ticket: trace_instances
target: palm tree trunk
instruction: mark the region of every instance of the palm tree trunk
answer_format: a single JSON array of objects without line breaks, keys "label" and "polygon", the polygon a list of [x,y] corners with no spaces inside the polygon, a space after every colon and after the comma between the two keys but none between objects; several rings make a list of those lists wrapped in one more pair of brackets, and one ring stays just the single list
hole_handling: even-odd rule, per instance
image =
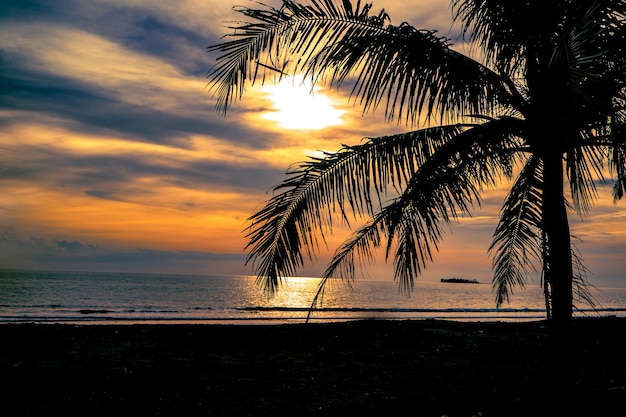
[{"label": "palm tree trunk", "polygon": [[544,261],[545,279],[550,287],[552,319],[556,322],[566,322],[571,320],[573,311],[573,273],[570,232],[564,196],[564,173],[562,153],[557,151],[548,151],[544,157],[543,177],[544,183],[543,204],[544,226],[546,235],[547,255]]}]

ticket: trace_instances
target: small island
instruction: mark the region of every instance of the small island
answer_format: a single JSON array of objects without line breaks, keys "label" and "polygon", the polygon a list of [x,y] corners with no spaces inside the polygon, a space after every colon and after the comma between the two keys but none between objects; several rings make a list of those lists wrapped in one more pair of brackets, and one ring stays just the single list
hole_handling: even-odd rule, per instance
[{"label": "small island", "polygon": [[455,278],[442,278],[440,281],[443,283],[467,283],[476,284],[480,283],[479,281],[475,279]]}]

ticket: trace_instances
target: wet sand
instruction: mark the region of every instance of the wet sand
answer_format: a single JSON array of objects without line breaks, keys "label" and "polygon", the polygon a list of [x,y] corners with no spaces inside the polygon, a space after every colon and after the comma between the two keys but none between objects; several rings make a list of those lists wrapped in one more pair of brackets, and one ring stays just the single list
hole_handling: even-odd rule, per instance
[{"label": "wet sand", "polygon": [[12,324],[0,325],[0,370],[5,387],[0,392],[0,403],[4,416],[234,416],[450,416],[525,416],[560,415],[589,416],[621,415],[626,404],[626,318],[577,319],[568,331],[556,331],[542,321],[519,323],[438,321],[364,321],[324,324],[254,325],[92,325]]}]

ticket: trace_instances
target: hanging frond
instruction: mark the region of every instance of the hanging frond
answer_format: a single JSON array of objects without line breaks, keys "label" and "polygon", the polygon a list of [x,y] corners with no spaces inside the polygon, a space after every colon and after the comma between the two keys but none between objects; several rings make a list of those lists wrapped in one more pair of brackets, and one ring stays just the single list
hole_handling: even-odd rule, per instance
[{"label": "hanging frond", "polygon": [[487,188],[493,188],[500,180],[511,176],[520,151],[518,133],[519,121],[511,118],[502,118],[477,125],[461,133],[443,147],[415,173],[397,204],[402,210],[394,210],[399,215],[388,218],[388,239],[387,254],[395,238],[397,246],[394,261],[395,279],[403,290],[413,289],[413,280],[432,259],[432,253],[441,237],[441,224],[445,224],[457,219],[461,215],[471,215],[471,209],[481,201],[480,192]]},{"label": "hanging frond", "polygon": [[[571,250],[573,273],[572,282],[573,300],[573,307],[577,309],[575,301],[581,301],[588,306],[595,308],[597,301],[589,289],[593,287],[588,278],[588,273],[590,272],[584,264],[582,256],[576,245],[572,243]],[[544,294],[546,301],[547,317],[551,319],[553,306],[552,297],[552,292],[551,283],[546,280],[543,283]],[[572,241],[576,239],[574,236],[571,236]]]},{"label": "hanging frond", "polygon": [[541,212],[542,192],[541,162],[539,158],[531,157],[522,170],[507,197],[501,211],[500,220],[494,234],[493,240],[489,248],[489,252],[493,257],[494,278],[492,285],[496,294],[496,303],[498,307],[508,300],[513,287],[525,285],[527,274],[531,271],[536,271],[532,261],[540,261],[542,257],[542,240],[541,228],[542,216]]},{"label": "hanging frond", "polygon": [[613,187],[613,198],[615,202],[623,198],[626,187],[626,149],[622,148],[615,147],[611,161],[611,169],[615,172],[616,178],[615,183]]},{"label": "hanging frond", "polygon": [[[589,138],[585,140],[583,146],[577,151],[582,152],[588,149],[592,149],[595,156],[595,162],[594,167],[600,166],[602,168],[606,167],[602,164],[606,161],[610,178],[614,181],[612,192],[614,203],[620,200],[624,195],[624,191],[626,188],[626,127],[623,122],[618,122],[618,117],[607,134]],[[596,176],[601,179],[603,178],[603,171]]]},{"label": "hanging frond", "polygon": [[[573,290],[576,296],[576,299],[581,300],[586,304],[594,308],[596,304],[596,300],[591,293],[589,289],[592,287],[588,279],[588,273],[590,272],[584,264],[582,256],[575,244],[572,244],[572,251],[573,269],[574,273],[573,278]],[[572,240],[576,238],[572,235]]]},{"label": "hanging frond", "polygon": [[[519,142],[512,134],[518,126],[514,119],[494,120],[462,130],[448,140],[418,166],[403,194],[386,205],[363,227],[351,235],[335,253],[326,271],[318,293],[323,292],[323,287],[329,278],[337,276],[353,280],[357,261],[373,261],[374,249],[381,247],[381,233],[387,234],[387,257],[393,241],[397,242],[394,260],[395,279],[401,292],[408,293],[412,292],[414,280],[432,260],[432,256],[442,235],[441,226],[454,220],[461,213],[469,214],[472,205],[480,200],[479,193],[482,188],[494,186],[501,176],[511,176],[516,153],[520,151]],[[494,136],[500,135],[500,141],[495,141]]]},{"label": "hanging frond", "polygon": [[328,282],[332,279],[340,278],[345,282],[349,283],[355,279],[356,261],[366,261],[373,262],[377,250],[381,245],[381,238],[384,231],[384,223],[386,216],[386,211],[384,208],[373,218],[358,230],[353,233],[336,251],[331,261],[323,274],[315,294],[311,303],[311,309],[315,308],[322,302]]},{"label": "hanging frond", "polygon": [[339,152],[327,154],[325,158],[313,158],[288,173],[289,178],[273,189],[276,194],[267,202],[266,206],[250,217],[247,237],[250,239],[247,247],[250,251],[247,262],[259,260],[258,269],[259,281],[270,294],[276,290],[282,278],[293,275],[303,264],[305,257],[313,258],[319,246],[318,235],[321,239],[332,231],[333,219],[338,216],[349,224],[349,211],[355,217],[374,214],[374,197],[380,203],[382,195],[386,194],[389,184],[396,190],[402,187],[418,167],[428,161],[439,148],[467,127],[463,125],[451,125],[371,139],[359,146],[344,146]]},{"label": "hanging frond", "polygon": [[602,161],[606,160],[603,150],[598,147],[577,147],[568,152],[566,157],[567,171],[567,175],[569,180],[573,206],[579,215],[583,216],[589,212],[598,196],[595,184],[597,180],[604,182],[604,178]]},{"label": "hanging frond", "polygon": [[608,154],[609,173],[616,179],[613,187],[613,200],[616,202],[623,198],[626,188],[626,112],[620,111],[618,115],[613,126],[610,138],[610,144]]}]

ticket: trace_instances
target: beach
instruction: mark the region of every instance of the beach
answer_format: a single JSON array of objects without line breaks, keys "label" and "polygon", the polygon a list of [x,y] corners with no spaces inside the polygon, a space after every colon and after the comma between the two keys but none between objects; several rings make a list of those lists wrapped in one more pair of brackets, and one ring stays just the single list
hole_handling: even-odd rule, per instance
[{"label": "beach", "polygon": [[430,320],[369,320],[338,323],[267,325],[112,325],[0,324],[1,371],[5,385],[1,397],[4,416],[429,416],[482,416],[613,415],[626,401],[626,319],[606,317],[575,320],[567,331],[556,331],[544,321],[507,323]]}]

